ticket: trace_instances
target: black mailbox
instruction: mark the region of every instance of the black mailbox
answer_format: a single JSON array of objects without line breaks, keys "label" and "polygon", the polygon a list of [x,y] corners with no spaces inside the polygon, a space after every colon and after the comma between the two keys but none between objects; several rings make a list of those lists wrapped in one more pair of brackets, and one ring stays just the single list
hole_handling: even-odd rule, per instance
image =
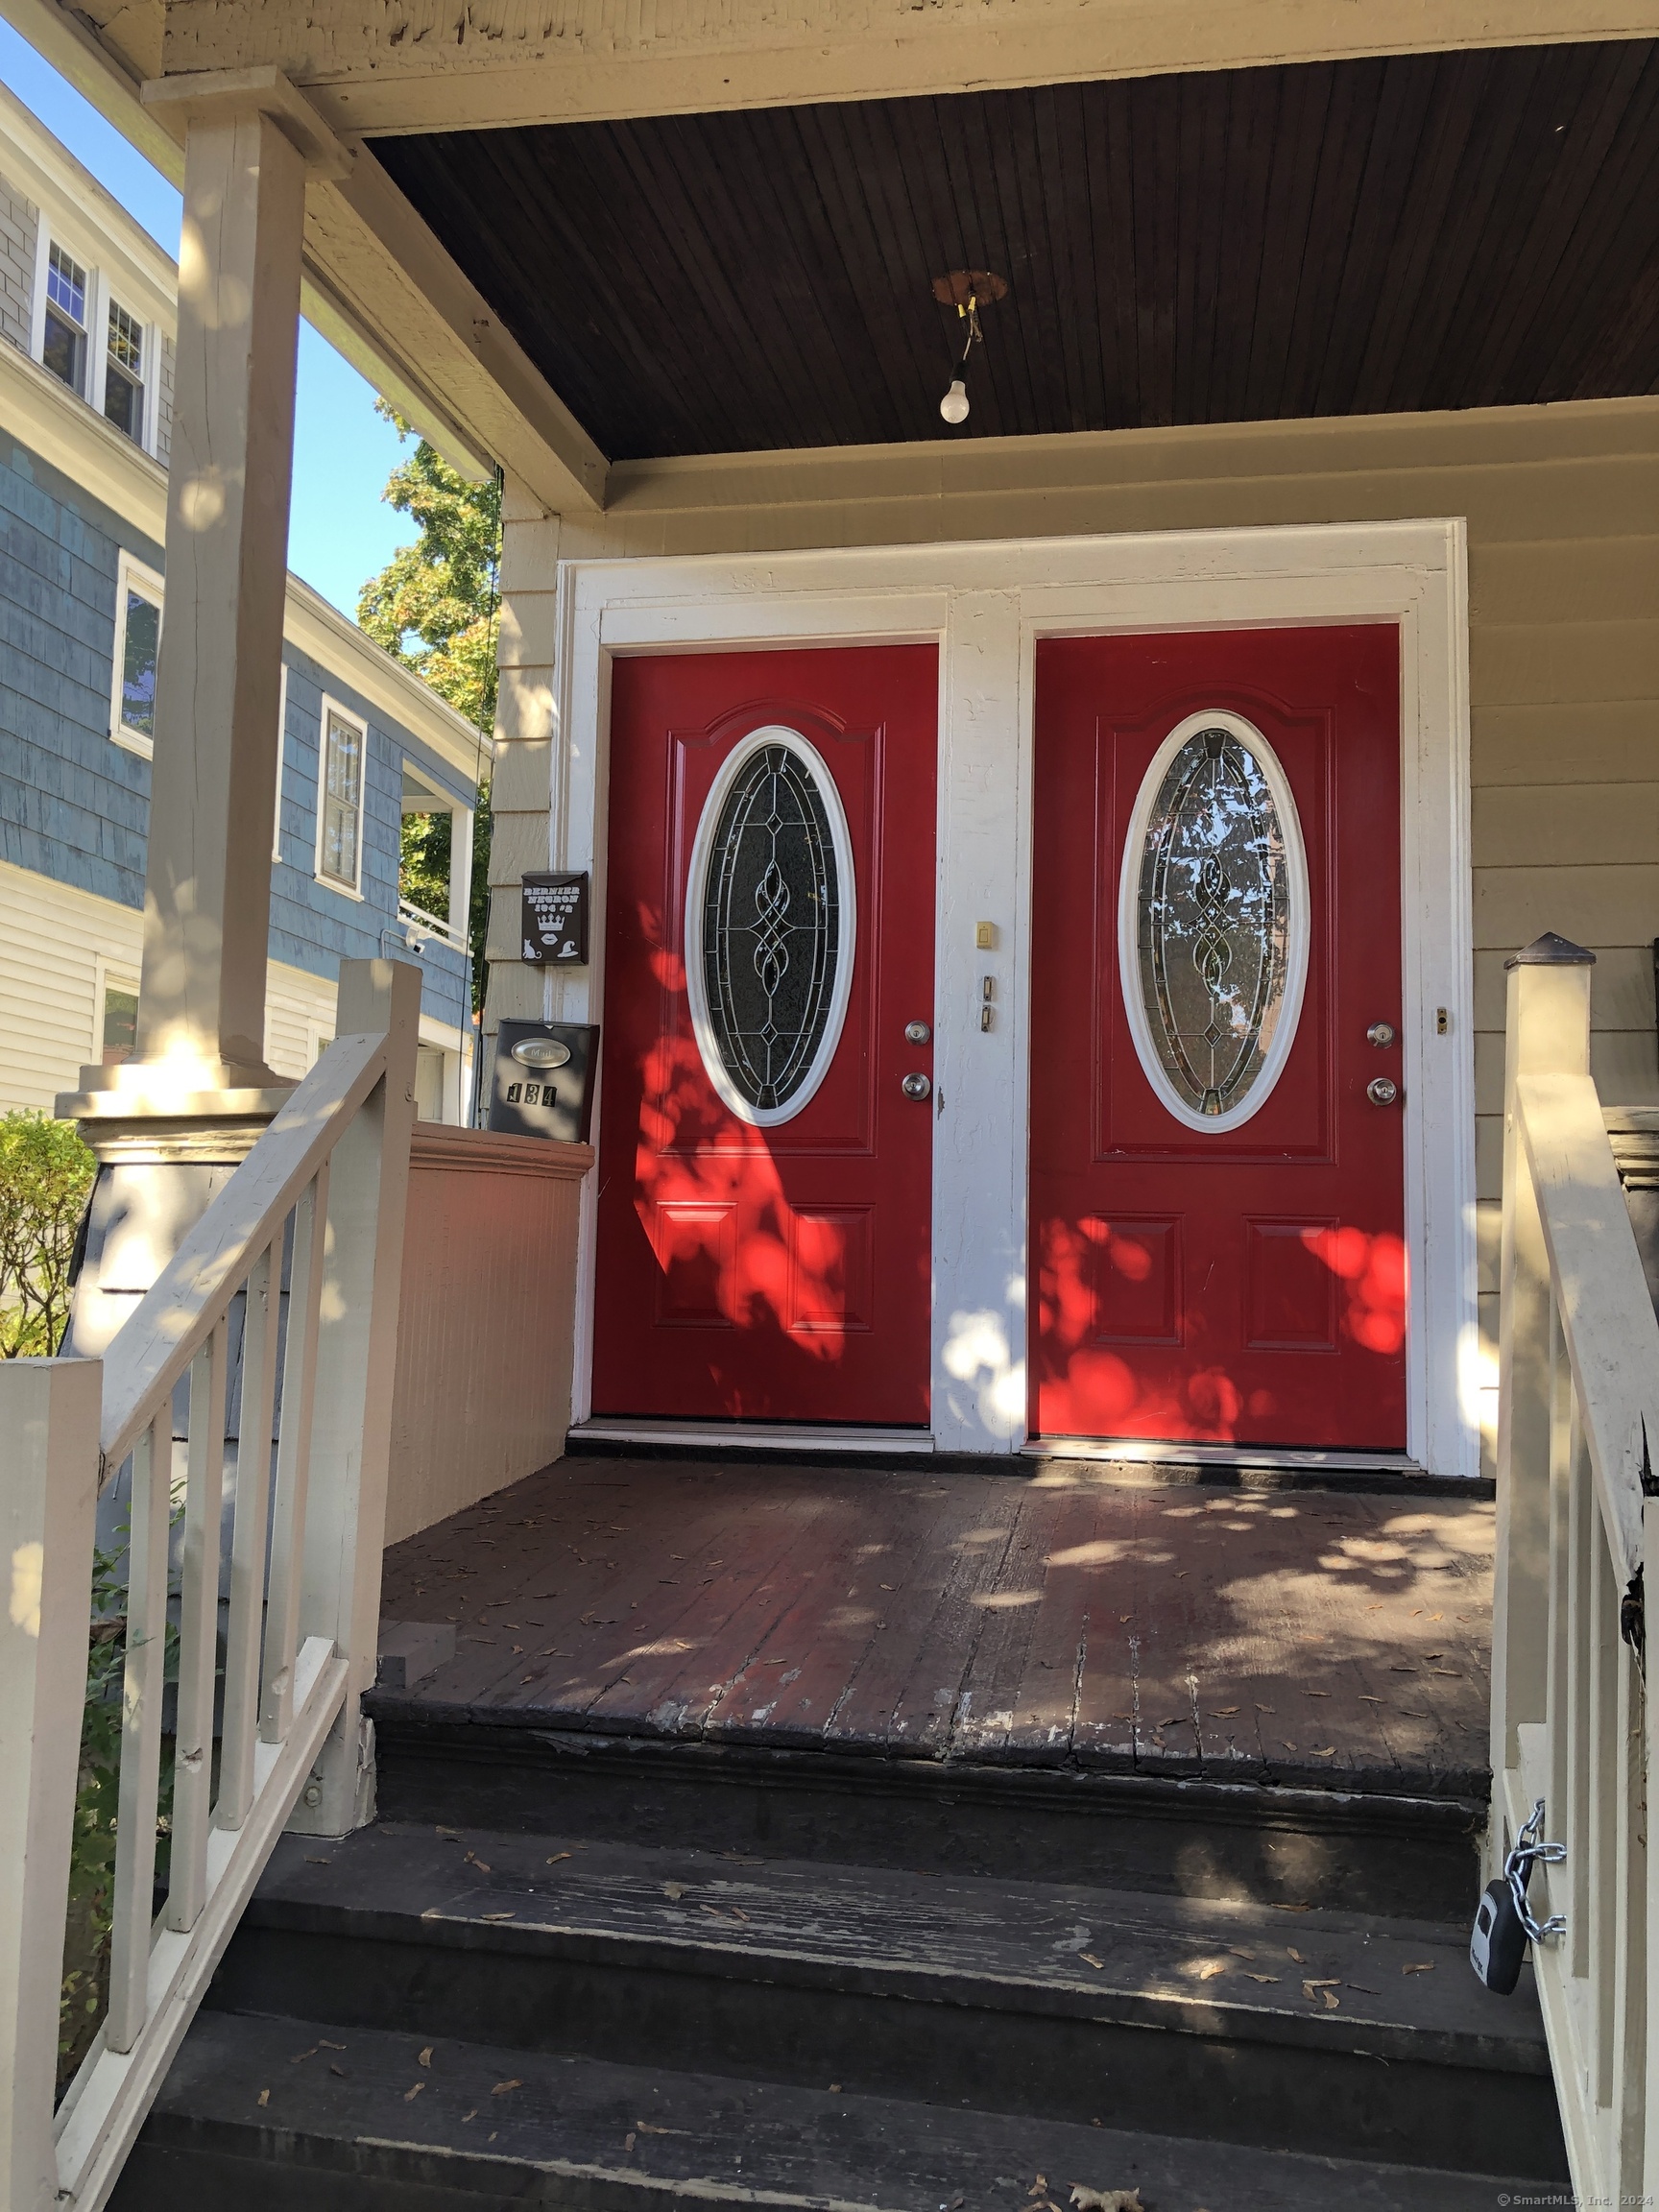
[{"label": "black mailbox", "polygon": [[494,1131],[584,1143],[589,1142],[599,1028],[595,1026],[502,1020],[499,1028],[488,1127]]}]

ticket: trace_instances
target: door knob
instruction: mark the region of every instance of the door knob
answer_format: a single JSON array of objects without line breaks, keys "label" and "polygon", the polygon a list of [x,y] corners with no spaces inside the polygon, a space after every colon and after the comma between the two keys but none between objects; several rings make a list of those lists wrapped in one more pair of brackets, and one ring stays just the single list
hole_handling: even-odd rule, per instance
[{"label": "door knob", "polygon": [[1394,1044],[1396,1036],[1395,1028],[1387,1022],[1380,1022],[1371,1025],[1366,1032],[1367,1042],[1377,1048],[1384,1048]]},{"label": "door knob", "polygon": [[914,1101],[926,1100],[931,1094],[930,1078],[926,1074],[919,1072],[905,1074],[902,1081],[902,1088],[905,1096]]},{"label": "door knob", "polygon": [[930,1039],[930,1028],[927,1022],[921,1021],[912,1021],[905,1025],[904,1033],[905,1041],[914,1046],[926,1045]]},{"label": "door knob", "polygon": [[1400,1094],[1398,1085],[1391,1079],[1385,1076],[1380,1076],[1370,1081],[1366,1087],[1366,1095],[1373,1104],[1382,1107],[1391,1106],[1398,1100]]}]

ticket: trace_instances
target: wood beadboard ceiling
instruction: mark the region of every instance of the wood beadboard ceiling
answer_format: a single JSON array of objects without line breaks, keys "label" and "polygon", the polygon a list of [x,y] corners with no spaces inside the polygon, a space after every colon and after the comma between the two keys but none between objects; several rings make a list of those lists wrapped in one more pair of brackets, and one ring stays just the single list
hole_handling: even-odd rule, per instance
[{"label": "wood beadboard ceiling", "polygon": [[[1508,404],[1646,394],[1659,389],[1659,40],[1458,53],[939,97],[380,139],[373,151],[594,439],[612,459]],[[1010,280],[968,372],[974,412],[954,433],[937,415],[960,325],[929,294],[934,276],[958,267],[990,267]]]}]

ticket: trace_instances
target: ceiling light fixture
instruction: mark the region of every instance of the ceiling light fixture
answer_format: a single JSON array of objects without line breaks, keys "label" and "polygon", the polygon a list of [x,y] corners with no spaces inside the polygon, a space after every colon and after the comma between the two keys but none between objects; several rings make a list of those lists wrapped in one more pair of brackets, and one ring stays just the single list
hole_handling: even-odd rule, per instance
[{"label": "ceiling light fixture", "polygon": [[959,322],[966,325],[966,337],[956,372],[938,408],[943,419],[953,426],[965,421],[971,410],[964,373],[974,344],[984,342],[978,315],[981,306],[1003,299],[1008,291],[1007,281],[987,270],[956,270],[932,280],[932,295],[944,306],[955,306]]}]

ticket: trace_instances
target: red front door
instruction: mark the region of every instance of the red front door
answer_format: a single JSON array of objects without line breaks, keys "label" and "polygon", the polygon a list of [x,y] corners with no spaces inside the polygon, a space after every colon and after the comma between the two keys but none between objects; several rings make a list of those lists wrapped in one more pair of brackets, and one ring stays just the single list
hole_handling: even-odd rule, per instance
[{"label": "red front door", "polygon": [[1044,640],[1038,647],[1031,1078],[1032,1243],[1037,1275],[1032,1426],[1040,1434],[1402,1450],[1406,1440],[1401,1007],[1399,638],[1395,628],[1369,626]]},{"label": "red front door", "polygon": [[639,658],[616,662],[613,689],[593,1410],[602,1415],[919,1426],[928,1422],[933,928],[937,658],[931,646]]}]

